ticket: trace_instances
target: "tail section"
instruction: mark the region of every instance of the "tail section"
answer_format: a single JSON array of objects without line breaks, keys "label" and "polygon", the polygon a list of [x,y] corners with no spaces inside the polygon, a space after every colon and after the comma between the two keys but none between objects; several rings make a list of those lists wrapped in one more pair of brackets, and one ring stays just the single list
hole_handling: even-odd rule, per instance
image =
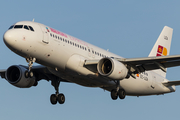
[{"label": "tail section", "polygon": [[[148,57],[161,56],[165,56],[169,55],[170,51],[171,41],[172,39],[173,29],[167,26],[165,26],[162,31],[157,40],[150,53]],[[159,74],[164,77],[166,77],[166,72],[163,71],[159,69],[157,70],[152,70],[155,72]]]}]

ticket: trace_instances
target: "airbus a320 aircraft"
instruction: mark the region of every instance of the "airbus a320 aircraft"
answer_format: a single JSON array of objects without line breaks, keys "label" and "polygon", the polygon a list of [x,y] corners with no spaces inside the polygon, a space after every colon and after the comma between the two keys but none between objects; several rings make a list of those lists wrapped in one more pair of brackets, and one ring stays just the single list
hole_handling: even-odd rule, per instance
[{"label": "airbus a320 aircraft", "polygon": [[[88,43],[64,33],[42,24],[31,21],[22,21],[14,24],[5,33],[3,37],[4,42],[8,48],[18,55],[22,56],[29,63],[28,66],[20,65],[13,65],[5,70],[0,70],[1,77],[6,79],[11,84],[20,88],[28,88],[32,86],[36,86],[40,80],[44,80],[51,81],[52,86],[54,86],[56,92],[49,97],[52,104],[56,104],[58,102],[62,105],[65,101],[65,96],[61,93],[59,93],[59,86],[60,82],[68,82],[77,84],[88,87],[98,87],[111,92],[111,99],[115,100],[119,97],[120,99],[124,99],[126,95],[135,96],[158,95],[173,92],[175,92],[175,85],[180,85],[180,81],[168,81],[166,78],[166,69],[169,67],[180,66],[180,55],[169,56],[171,42],[173,29],[169,27],[165,26],[155,44],[148,57],[142,58],[124,58],[107,51]],[[33,66],[34,61],[41,65]]]}]

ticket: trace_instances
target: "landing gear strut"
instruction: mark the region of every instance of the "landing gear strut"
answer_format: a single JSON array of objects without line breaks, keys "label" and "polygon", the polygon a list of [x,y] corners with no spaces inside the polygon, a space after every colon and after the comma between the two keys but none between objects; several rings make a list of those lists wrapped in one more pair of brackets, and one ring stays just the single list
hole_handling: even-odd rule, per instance
[{"label": "landing gear strut", "polygon": [[126,93],[124,89],[120,89],[120,81],[117,81],[117,88],[112,90],[111,93],[111,97],[114,101],[115,100],[118,98],[118,95],[120,99],[124,99],[126,95]]},{"label": "landing gear strut", "polygon": [[56,79],[54,80],[52,80],[51,85],[52,83],[52,87],[53,85],[56,91],[56,93],[51,95],[50,97],[50,101],[53,105],[57,104],[58,101],[60,103],[58,104],[63,104],[65,102],[65,98],[64,94],[60,93],[62,94],[59,94],[59,90],[60,80]]},{"label": "landing gear strut", "polygon": [[25,77],[28,78],[30,77],[31,79],[33,76],[33,72],[31,70],[33,64],[36,60],[36,58],[28,57],[30,58],[26,58],[26,60],[29,64],[27,65],[29,66],[28,71],[25,72]]}]

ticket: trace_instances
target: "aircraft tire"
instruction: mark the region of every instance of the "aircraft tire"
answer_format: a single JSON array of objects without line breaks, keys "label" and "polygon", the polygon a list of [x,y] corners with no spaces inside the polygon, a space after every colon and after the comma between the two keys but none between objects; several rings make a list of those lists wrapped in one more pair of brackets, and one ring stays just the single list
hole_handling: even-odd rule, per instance
[{"label": "aircraft tire", "polygon": [[29,72],[26,70],[24,74],[25,78],[29,78]]},{"label": "aircraft tire", "polygon": [[118,94],[120,99],[124,99],[126,97],[126,93],[125,90],[121,89],[118,91]]},{"label": "aircraft tire", "polygon": [[24,75],[25,77],[26,78],[30,78],[28,77],[32,78],[34,75],[32,71],[28,72],[30,71],[25,71]]},{"label": "aircraft tire", "polygon": [[53,94],[50,96],[50,100],[51,104],[55,105],[56,103],[57,105],[57,98],[55,94]]},{"label": "aircraft tire", "polygon": [[58,104],[63,104],[65,102],[65,98],[64,94],[59,94],[57,98],[57,101],[60,103]]},{"label": "aircraft tire", "polygon": [[31,79],[34,75],[32,71],[29,72],[29,76]]},{"label": "aircraft tire", "polygon": [[115,100],[119,97],[118,96],[116,89],[113,89],[111,92],[111,97],[114,101]]}]

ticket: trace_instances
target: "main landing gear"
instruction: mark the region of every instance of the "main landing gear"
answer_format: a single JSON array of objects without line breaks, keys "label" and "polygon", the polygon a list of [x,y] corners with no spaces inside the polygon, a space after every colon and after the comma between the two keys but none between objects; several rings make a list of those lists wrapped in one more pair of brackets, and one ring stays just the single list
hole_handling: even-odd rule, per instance
[{"label": "main landing gear", "polygon": [[111,92],[111,97],[114,101],[115,100],[118,98],[118,95],[120,99],[124,99],[126,95],[126,94],[125,90],[121,89],[118,90],[118,91],[115,89],[114,88]]},{"label": "main landing gear", "polygon": [[114,101],[115,100],[118,98],[118,95],[120,99],[124,99],[126,97],[126,93],[124,89],[120,89],[120,81],[117,81],[117,88],[112,90],[111,93],[111,97]]},{"label": "main landing gear", "polygon": [[58,104],[63,104],[65,102],[65,98],[64,94],[60,93],[59,95],[59,90],[60,80],[54,79],[56,80],[52,80],[51,85],[52,83],[52,87],[53,85],[56,91],[56,93],[51,95],[50,97],[50,101],[53,105],[57,104],[58,101],[60,103]]}]

